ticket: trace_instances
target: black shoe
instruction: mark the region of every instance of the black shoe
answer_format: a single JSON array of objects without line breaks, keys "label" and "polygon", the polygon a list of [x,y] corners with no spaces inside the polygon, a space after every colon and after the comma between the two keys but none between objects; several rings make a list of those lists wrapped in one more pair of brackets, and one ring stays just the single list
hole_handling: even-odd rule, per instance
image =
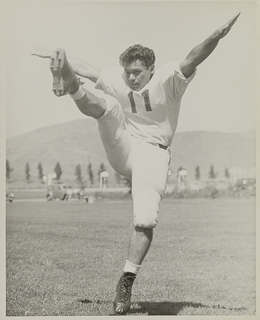
[{"label": "black shoe", "polygon": [[53,89],[52,89],[55,95],[60,96],[67,95],[65,94],[72,93],[76,93],[79,87],[79,81],[67,60],[65,51],[61,48],[57,48],[51,57],[50,64],[50,69],[53,75]]},{"label": "black shoe", "polygon": [[113,304],[114,308],[114,312],[117,314],[123,314],[127,313],[130,308],[131,300],[131,296],[132,286],[136,276],[134,274],[128,273],[123,273],[118,282],[116,290],[117,292],[116,297]]}]

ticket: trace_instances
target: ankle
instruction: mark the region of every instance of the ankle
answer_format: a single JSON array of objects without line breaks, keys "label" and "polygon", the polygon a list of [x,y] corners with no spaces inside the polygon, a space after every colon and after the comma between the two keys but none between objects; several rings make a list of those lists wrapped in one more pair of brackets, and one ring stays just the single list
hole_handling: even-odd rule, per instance
[{"label": "ankle", "polygon": [[74,93],[74,88],[72,93],[70,89],[70,93],[69,93],[72,99],[74,100],[78,100],[82,98],[85,94],[85,92],[83,88],[81,88],[83,87],[79,85],[77,90]]},{"label": "ankle", "polygon": [[131,262],[127,260],[126,261],[123,271],[125,272],[123,273],[131,273],[137,275],[137,274],[139,271],[141,267],[141,265],[136,265]]},{"label": "ankle", "polygon": [[79,89],[80,86],[79,79],[76,78],[78,77],[75,77],[72,82],[71,84],[69,93],[71,94],[75,94]]}]

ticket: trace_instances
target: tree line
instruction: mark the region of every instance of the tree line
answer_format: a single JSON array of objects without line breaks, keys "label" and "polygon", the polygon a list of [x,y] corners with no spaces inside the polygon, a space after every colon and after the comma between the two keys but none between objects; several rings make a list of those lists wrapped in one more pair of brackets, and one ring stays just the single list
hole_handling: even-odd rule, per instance
[{"label": "tree line", "polygon": [[[216,179],[219,173],[217,172],[215,172],[214,165],[211,165],[210,168],[208,175],[208,178],[211,179]],[[200,166],[197,166],[195,169],[195,176],[196,180],[200,180],[201,177]],[[224,176],[228,179],[230,178],[230,173],[228,169],[226,168],[224,172]]]},{"label": "tree line", "polygon": [[[81,166],[79,163],[75,168],[75,179],[78,184],[83,187],[84,185],[84,179]],[[90,185],[94,186],[95,182],[95,178],[93,169],[91,163],[89,163],[87,169],[87,174]],[[56,175],[56,180],[60,182],[63,171],[59,161],[57,162],[54,168],[54,172]],[[115,179],[118,184],[130,185],[130,181],[122,176],[115,172]],[[9,160],[6,160],[6,179],[8,183],[11,179],[11,175],[14,170],[15,169],[10,166]],[[25,170],[24,168],[26,182],[31,182],[31,169],[29,164],[28,161],[25,165]],[[40,161],[37,167],[38,173],[38,178],[41,182],[45,182],[43,180],[44,176],[47,178],[45,174],[44,173],[42,165]],[[97,173],[98,180],[98,182],[100,178],[100,174],[106,170],[104,163],[101,163]]]},{"label": "tree line", "polygon": [[[84,185],[84,179],[81,166],[79,163],[75,168],[75,177],[76,182],[80,185]],[[118,184],[123,184],[131,187],[131,181],[128,179],[115,172],[115,179]],[[87,174],[90,185],[95,185],[93,168],[91,163],[89,163],[87,169]],[[54,168],[54,173],[55,171],[57,181],[60,181],[63,172],[61,166],[59,162],[57,162]],[[10,165],[9,160],[6,160],[6,178],[7,182],[11,180],[11,175],[14,170]],[[29,183],[31,180],[31,169],[28,161],[25,165],[25,180]],[[216,179],[219,173],[215,171],[214,166],[211,164],[208,176],[209,179]],[[38,179],[43,182],[43,177],[45,176],[41,162],[40,161],[37,167],[38,173]],[[195,171],[195,179],[200,181],[201,177],[201,173],[200,166],[196,166]],[[104,163],[101,163],[97,173],[98,179],[99,181],[101,172],[106,171]],[[224,174],[225,177],[229,179],[230,175],[229,171],[226,167]],[[178,172],[184,168],[179,167]]]}]

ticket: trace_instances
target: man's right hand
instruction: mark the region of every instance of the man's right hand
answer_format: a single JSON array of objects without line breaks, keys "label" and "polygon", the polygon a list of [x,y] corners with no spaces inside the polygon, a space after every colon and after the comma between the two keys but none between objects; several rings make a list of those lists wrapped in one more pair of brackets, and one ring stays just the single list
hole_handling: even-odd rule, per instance
[{"label": "man's right hand", "polygon": [[[96,83],[100,75],[100,71],[89,64],[87,62],[73,58],[67,56],[68,61],[70,64],[74,72],[79,76],[86,78],[95,83]],[[46,58],[51,59],[53,53],[54,52],[49,50],[38,44],[34,44],[33,47],[31,54],[32,55],[42,58]]]},{"label": "man's right hand", "polygon": [[52,51],[46,49],[42,46],[38,44],[34,44],[33,47],[33,52],[31,52],[31,55],[37,56],[43,58],[51,58],[52,52]]}]

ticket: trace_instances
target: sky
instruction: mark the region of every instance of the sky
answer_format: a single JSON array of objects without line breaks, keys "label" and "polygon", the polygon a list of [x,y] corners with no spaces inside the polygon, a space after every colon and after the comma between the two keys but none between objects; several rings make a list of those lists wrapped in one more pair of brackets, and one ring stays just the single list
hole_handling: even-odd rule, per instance
[{"label": "sky", "polygon": [[257,74],[256,47],[257,38],[256,25],[256,2],[175,2],[89,2],[37,1],[31,2],[10,0],[5,5],[4,56],[6,69],[2,91],[4,93],[3,106],[5,110],[7,138],[20,135],[38,128],[84,118],[69,96],[57,98],[51,90],[52,80],[48,59],[42,59],[31,55],[33,44],[37,43],[51,50],[61,47],[65,48],[68,56],[84,60],[99,69],[110,66],[118,65],[118,57],[129,46],[139,43],[154,49],[156,56],[156,67],[171,61],[182,61],[192,48],[203,41],[240,11],[240,16],[228,35],[220,41],[212,55],[199,66],[196,76],[189,86],[183,98],[177,131],[199,131],[242,132],[256,129],[256,78]]}]

